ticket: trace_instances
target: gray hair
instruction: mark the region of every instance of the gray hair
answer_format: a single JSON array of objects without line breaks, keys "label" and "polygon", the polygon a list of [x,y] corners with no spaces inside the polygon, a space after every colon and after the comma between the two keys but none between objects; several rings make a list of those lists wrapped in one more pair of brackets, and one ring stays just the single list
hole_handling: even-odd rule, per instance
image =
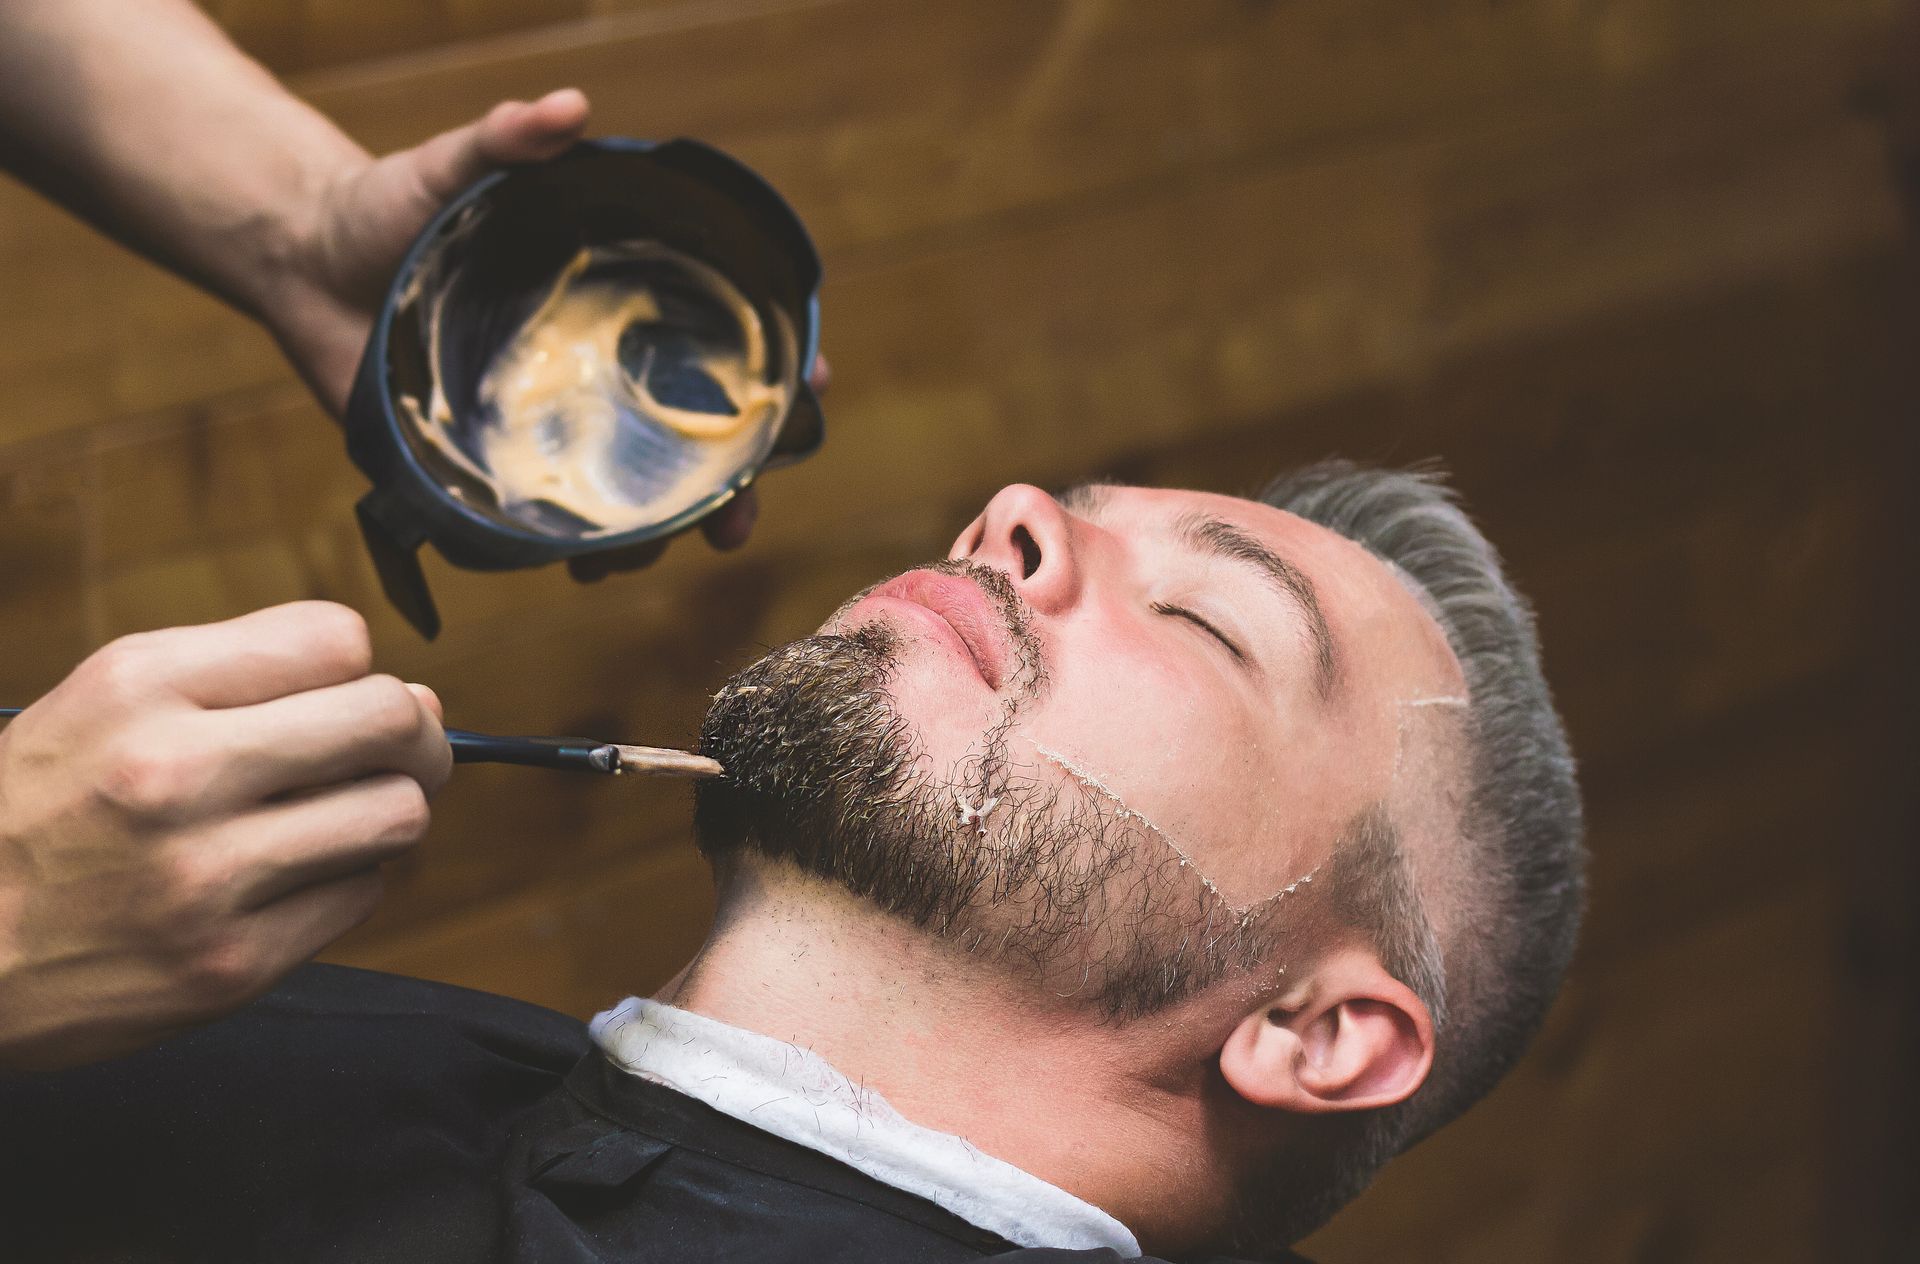
[{"label": "gray hair", "polygon": [[[1426,1083],[1405,1102],[1361,1116],[1343,1138],[1314,1133],[1334,1146],[1285,1160],[1287,1225],[1266,1224],[1260,1237],[1297,1240],[1365,1188],[1382,1164],[1472,1106],[1516,1063],[1556,995],[1573,951],[1585,899],[1582,807],[1566,735],[1542,673],[1533,613],[1505,576],[1498,556],[1433,469],[1379,470],[1328,460],[1273,481],[1258,499],[1353,540],[1390,565],[1438,621],[1466,678],[1465,755],[1457,831],[1442,876],[1413,862],[1385,813],[1370,813],[1337,849],[1330,878],[1341,919],[1368,934],[1385,967],[1425,1001],[1436,1023],[1436,1055]],[[1465,929],[1442,937],[1434,931],[1435,912],[1444,926]],[[1448,880],[1448,874],[1471,874],[1471,884]]]}]

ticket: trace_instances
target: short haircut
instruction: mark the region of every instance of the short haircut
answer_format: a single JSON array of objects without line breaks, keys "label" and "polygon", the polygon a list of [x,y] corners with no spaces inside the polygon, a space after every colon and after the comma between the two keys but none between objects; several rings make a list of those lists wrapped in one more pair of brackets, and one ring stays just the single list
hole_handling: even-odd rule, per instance
[{"label": "short haircut", "polygon": [[[1499,557],[1433,469],[1385,470],[1328,460],[1277,479],[1257,499],[1353,540],[1387,563],[1438,621],[1466,681],[1464,776],[1451,870],[1470,876],[1470,883],[1417,881],[1420,868],[1401,848],[1394,822],[1376,811],[1341,842],[1330,875],[1341,919],[1368,935],[1384,966],[1426,1002],[1435,1019],[1437,1050],[1428,1080],[1405,1103],[1360,1115],[1350,1126],[1311,1129],[1315,1153],[1290,1155],[1264,1182],[1267,1203],[1285,1202],[1287,1223],[1261,1226],[1262,1247],[1298,1240],[1360,1192],[1387,1160],[1457,1116],[1487,1092],[1520,1057],[1556,995],[1574,948],[1584,904],[1585,868],[1582,809],[1567,739],[1542,672],[1533,611],[1505,577]],[[1435,899],[1463,900],[1468,907],[1434,918]],[[1433,931],[1434,922],[1470,928],[1443,941]],[[1270,1180],[1285,1179],[1292,1188],[1276,1192]]]}]

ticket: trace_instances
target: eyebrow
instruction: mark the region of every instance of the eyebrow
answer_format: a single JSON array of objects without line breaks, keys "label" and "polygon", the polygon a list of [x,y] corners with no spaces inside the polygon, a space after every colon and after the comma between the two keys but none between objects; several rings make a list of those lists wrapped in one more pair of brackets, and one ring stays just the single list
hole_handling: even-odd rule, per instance
[{"label": "eyebrow", "polygon": [[1269,585],[1296,602],[1304,615],[1313,644],[1316,690],[1322,701],[1330,697],[1335,680],[1336,662],[1332,637],[1315,586],[1305,573],[1246,532],[1223,519],[1197,512],[1182,515],[1175,525],[1178,532],[1195,549],[1253,567]]},{"label": "eyebrow", "polygon": [[1109,480],[1078,482],[1052,494],[1055,500],[1066,511],[1084,517],[1096,517],[1110,498],[1110,489],[1114,484]]}]

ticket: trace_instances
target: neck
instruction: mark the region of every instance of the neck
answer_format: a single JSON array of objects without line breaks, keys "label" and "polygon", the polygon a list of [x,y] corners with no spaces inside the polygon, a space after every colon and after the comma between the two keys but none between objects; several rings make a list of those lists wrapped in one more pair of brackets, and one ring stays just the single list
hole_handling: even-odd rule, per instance
[{"label": "neck", "polygon": [[708,943],[659,999],[717,1020],[809,1048],[845,1075],[880,1092],[901,1114],[919,1125],[964,1137],[974,1146],[1104,1209],[1130,1227],[1149,1250],[1176,1250],[1196,1242],[1219,1209],[1193,1197],[1174,1207],[1168,1193],[1227,1189],[1223,1159],[1204,1146],[1213,1072],[1204,1034],[1192,1035],[1177,1013],[1123,1026],[1032,994],[1038,990],[839,889],[788,866],[753,860],[739,863],[722,893],[720,917]]}]

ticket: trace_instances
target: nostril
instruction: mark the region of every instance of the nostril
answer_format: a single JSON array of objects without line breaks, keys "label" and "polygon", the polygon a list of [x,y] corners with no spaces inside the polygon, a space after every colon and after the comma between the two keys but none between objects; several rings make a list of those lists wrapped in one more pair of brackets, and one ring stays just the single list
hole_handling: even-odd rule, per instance
[{"label": "nostril", "polygon": [[1020,550],[1022,561],[1022,579],[1030,579],[1039,568],[1042,558],[1041,551],[1038,544],[1024,526],[1016,526],[1012,534],[1013,541]]}]

